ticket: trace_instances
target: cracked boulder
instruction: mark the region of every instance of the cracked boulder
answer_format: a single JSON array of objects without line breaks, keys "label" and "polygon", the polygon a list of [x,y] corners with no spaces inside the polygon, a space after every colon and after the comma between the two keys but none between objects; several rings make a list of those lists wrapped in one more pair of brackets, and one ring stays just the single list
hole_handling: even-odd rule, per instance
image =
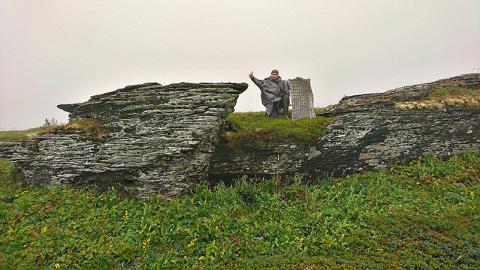
[{"label": "cracked boulder", "polygon": [[225,117],[233,111],[238,97],[249,86],[244,83],[179,83],[163,86],[157,83],[137,84],[103,94],[94,96],[84,103],[58,105],[59,108],[69,112],[70,122],[66,125],[54,128],[44,134],[17,142],[0,142],[0,156],[10,159],[23,174],[26,182],[44,185],[55,183],[68,183],[78,185],[93,184],[101,188],[117,187],[120,191],[140,197],[157,194],[167,198],[177,196],[190,190],[193,184],[204,181],[215,149],[218,131],[222,128]]}]

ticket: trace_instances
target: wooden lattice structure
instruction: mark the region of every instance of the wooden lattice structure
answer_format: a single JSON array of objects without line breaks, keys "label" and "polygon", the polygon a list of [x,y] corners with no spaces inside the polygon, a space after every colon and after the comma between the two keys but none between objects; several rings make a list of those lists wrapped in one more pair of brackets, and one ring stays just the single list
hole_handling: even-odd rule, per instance
[{"label": "wooden lattice structure", "polygon": [[294,120],[304,118],[312,118],[316,116],[314,110],[314,100],[312,91],[310,83],[310,79],[305,79],[298,77],[294,79],[289,79],[291,86],[290,94],[292,106],[292,119]]}]

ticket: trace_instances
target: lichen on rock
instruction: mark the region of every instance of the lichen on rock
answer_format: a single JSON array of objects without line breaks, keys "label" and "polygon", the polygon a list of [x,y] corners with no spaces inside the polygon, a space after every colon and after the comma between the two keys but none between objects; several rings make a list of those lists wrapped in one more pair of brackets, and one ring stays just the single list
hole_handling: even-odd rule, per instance
[{"label": "lichen on rock", "polygon": [[92,97],[86,103],[62,104],[57,106],[70,113],[70,120],[68,124],[51,129],[33,138],[0,143],[0,155],[9,158],[25,176],[25,182],[46,185],[53,183],[92,184],[104,188],[115,186],[122,192],[142,197],[152,194],[160,194],[165,197],[173,197],[189,191],[194,184],[205,180],[210,161],[215,148],[217,135],[227,115],[232,112],[239,94],[246,90],[247,83],[179,83],[163,86],[157,83],[147,83],[127,87]]}]

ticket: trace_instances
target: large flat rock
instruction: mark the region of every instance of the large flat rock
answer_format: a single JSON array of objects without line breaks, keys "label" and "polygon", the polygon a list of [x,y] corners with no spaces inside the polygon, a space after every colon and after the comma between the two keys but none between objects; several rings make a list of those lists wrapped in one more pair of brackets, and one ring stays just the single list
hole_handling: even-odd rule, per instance
[{"label": "large flat rock", "polygon": [[91,97],[87,102],[74,104],[64,104],[57,106],[70,113],[70,121],[74,123],[86,120],[89,124],[94,123],[96,132],[93,136],[81,128],[66,128],[18,142],[0,142],[0,155],[10,159],[25,176],[25,182],[47,185],[53,183],[92,184],[102,187],[116,186],[122,191],[142,197],[152,194],[160,194],[165,197],[177,196],[188,191],[194,184],[205,180],[210,162],[217,140],[217,134],[224,122],[225,117],[233,111],[238,97],[249,85],[242,83],[178,83],[165,86],[155,83],[128,86],[115,91]]}]

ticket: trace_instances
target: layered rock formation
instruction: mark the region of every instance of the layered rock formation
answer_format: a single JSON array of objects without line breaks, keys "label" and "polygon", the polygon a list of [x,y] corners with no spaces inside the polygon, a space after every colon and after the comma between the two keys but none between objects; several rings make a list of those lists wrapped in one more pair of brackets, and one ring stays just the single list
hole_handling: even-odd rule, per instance
[{"label": "layered rock formation", "polygon": [[[326,133],[313,144],[307,144],[294,140],[270,143],[260,151],[254,151],[240,147],[227,151],[225,146],[220,144],[210,170],[211,176],[215,178],[249,175],[275,175],[279,173],[301,173],[314,178],[319,177],[342,176],[363,171],[383,169],[392,164],[410,161],[426,154],[434,154],[444,157],[469,150],[480,151],[480,74],[467,74],[434,82],[398,88],[386,92],[345,97],[336,105],[328,107],[321,115],[334,117],[335,121],[328,125]],[[440,90],[446,93],[437,97],[433,94]]]},{"label": "layered rock formation", "polygon": [[225,83],[181,83],[164,86],[154,83],[130,86],[111,92],[91,97],[89,101],[77,104],[65,104],[57,106],[70,113],[70,123],[34,138],[13,142],[0,142],[0,156],[9,158],[25,176],[27,183],[49,184],[54,183],[93,184],[102,187],[116,186],[122,191],[142,197],[152,194],[160,194],[165,197],[177,196],[189,190],[194,183],[206,180],[207,176],[217,181],[244,175],[262,176],[301,173],[313,178],[320,177],[341,176],[363,171],[383,169],[393,164],[411,160],[425,154],[447,156],[469,150],[480,151],[480,74],[467,74],[439,81],[394,89],[387,92],[346,97],[338,104],[327,108],[321,115],[335,118],[328,125],[325,134],[309,143],[292,139],[273,140],[234,147],[227,142],[219,139],[226,116],[233,111],[238,96],[247,88],[247,84]]},{"label": "layered rock formation", "polygon": [[0,155],[9,158],[25,176],[25,180],[30,183],[49,184],[53,182],[81,184],[93,184],[106,187],[117,186],[123,191],[142,197],[151,194],[160,194],[168,198],[188,191],[193,182],[205,180],[210,162],[214,152],[218,133],[227,115],[232,112],[239,94],[246,90],[248,84],[224,83],[181,83],[164,86],[156,83],[127,86],[122,89],[92,97],[89,101],[77,104],[65,104],[57,106],[70,113],[71,124],[37,137],[19,142],[4,142],[0,144]]}]

